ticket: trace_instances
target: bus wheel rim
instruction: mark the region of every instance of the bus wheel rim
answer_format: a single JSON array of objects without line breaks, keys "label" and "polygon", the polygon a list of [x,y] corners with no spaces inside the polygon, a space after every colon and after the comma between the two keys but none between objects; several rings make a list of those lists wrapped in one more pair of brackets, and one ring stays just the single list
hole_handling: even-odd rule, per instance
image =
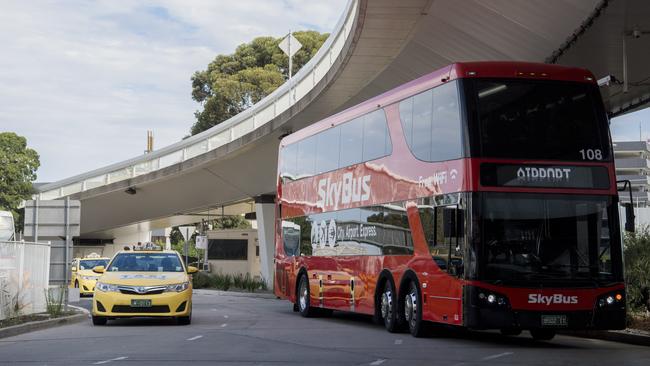
[{"label": "bus wheel rim", "polygon": [[405,310],[405,317],[411,327],[414,327],[417,320],[417,291],[414,286],[411,286],[410,292],[406,295]]},{"label": "bus wheel rim", "polygon": [[389,321],[392,319],[390,319],[392,315],[392,292],[390,288],[391,287],[387,287],[382,295],[381,307],[381,311],[382,317],[385,321]]}]

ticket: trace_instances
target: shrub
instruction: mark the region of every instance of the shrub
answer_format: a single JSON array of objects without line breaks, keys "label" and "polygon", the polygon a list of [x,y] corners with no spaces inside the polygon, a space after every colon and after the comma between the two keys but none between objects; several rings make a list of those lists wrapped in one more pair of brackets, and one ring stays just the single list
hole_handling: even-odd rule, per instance
[{"label": "shrub", "polygon": [[624,251],[626,282],[626,289],[628,304],[629,308],[635,311],[643,310],[650,311],[650,299],[648,299],[650,292],[650,230],[648,226],[638,228],[635,233],[626,233],[624,239],[625,247]]},{"label": "shrub", "polygon": [[51,318],[55,318],[61,316],[63,312],[63,307],[65,292],[65,286],[59,286],[57,287],[49,288],[45,290],[46,309]]}]

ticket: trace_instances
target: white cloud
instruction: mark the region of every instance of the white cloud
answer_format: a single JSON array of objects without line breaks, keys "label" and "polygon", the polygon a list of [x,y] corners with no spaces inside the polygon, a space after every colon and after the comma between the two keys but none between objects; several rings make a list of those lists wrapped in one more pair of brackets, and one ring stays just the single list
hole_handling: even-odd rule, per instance
[{"label": "white cloud", "polygon": [[27,137],[29,145],[38,151],[41,157],[38,181],[54,181],[139,155],[145,147],[146,129],[154,129],[157,148],[173,143],[187,134],[194,119],[193,113],[199,106],[191,100],[190,78],[193,72],[204,68],[217,54],[233,52],[236,46],[257,36],[269,35],[278,36],[292,30],[312,28],[321,31],[331,31],[343,10],[347,0],[326,1],[271,0],[214,1],[158,0],[132,2],[107,0],[92,2],[78,1],[25,1],[3,2],[0,20],[0,131],[12,131]]}]

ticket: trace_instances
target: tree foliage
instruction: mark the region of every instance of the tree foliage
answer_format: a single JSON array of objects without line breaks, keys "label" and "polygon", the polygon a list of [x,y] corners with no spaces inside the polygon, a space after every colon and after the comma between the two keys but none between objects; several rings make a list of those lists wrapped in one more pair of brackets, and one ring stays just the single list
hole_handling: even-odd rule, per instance
[{"label": "tree foliage", "polygon": [[[196,121],[191,129],[192,135],[202,132],[236,115],[259,101],[271,93],[288,79],[288,58],[278,46],[282,38],[266,37],[259,37],[248,43],[238,46],[234,54],[226,55],[218,55],[208,66],[206,70],[196,71],[192,77],[192,98],[197,102],[201,103],[202,109],[195,112]],[[315,55],[328,36],[315,31],[301,31],[293,33],[303,47],[293,56],[293,69],[294,74]]]},{"label": "tree foliage", "polygon": [[29,199],[34,192],[32,183],[36,178],[36,171],[40,165],[39,156],[36,151],[27,147],[27,142],[25,138],[12,132],[2,132],[0,135],[0,209],[12,211],[19,232],[22,227],[22,221],[17,209],[22,200]]},{"label": "tree foliage", "polygon": [[633,233],[626,233],[625,238],[625,250],[624,252],[626,281],[627,285],[626,290],[628,302],[633,309],[643,309],[650,311],[650,271],[650,227],[645,227],[637,228],[637,231]]}]

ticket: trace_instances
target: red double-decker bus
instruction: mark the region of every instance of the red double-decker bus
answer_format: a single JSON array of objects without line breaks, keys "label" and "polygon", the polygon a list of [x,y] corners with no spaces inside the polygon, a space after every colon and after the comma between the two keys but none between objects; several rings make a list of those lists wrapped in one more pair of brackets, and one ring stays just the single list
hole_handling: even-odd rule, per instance
[{"label": "red double-decker bus", "polygon": [[558,329],[621,329],[625,327],[625,293],[616,179],[608,121],[594,76],[588,70],[554,65],[511,62],[456,63],[415,80],[285,137],[281,142],[277,198],[275,294],[294,302],[294,309],[305,316],[339,310],[373,315],[391,332],[407,327],[414,336],[422,334],[424,321],[478,329],[499,329],[506,334],[517,334],[528,329],[535,339],[551,339]]}]

